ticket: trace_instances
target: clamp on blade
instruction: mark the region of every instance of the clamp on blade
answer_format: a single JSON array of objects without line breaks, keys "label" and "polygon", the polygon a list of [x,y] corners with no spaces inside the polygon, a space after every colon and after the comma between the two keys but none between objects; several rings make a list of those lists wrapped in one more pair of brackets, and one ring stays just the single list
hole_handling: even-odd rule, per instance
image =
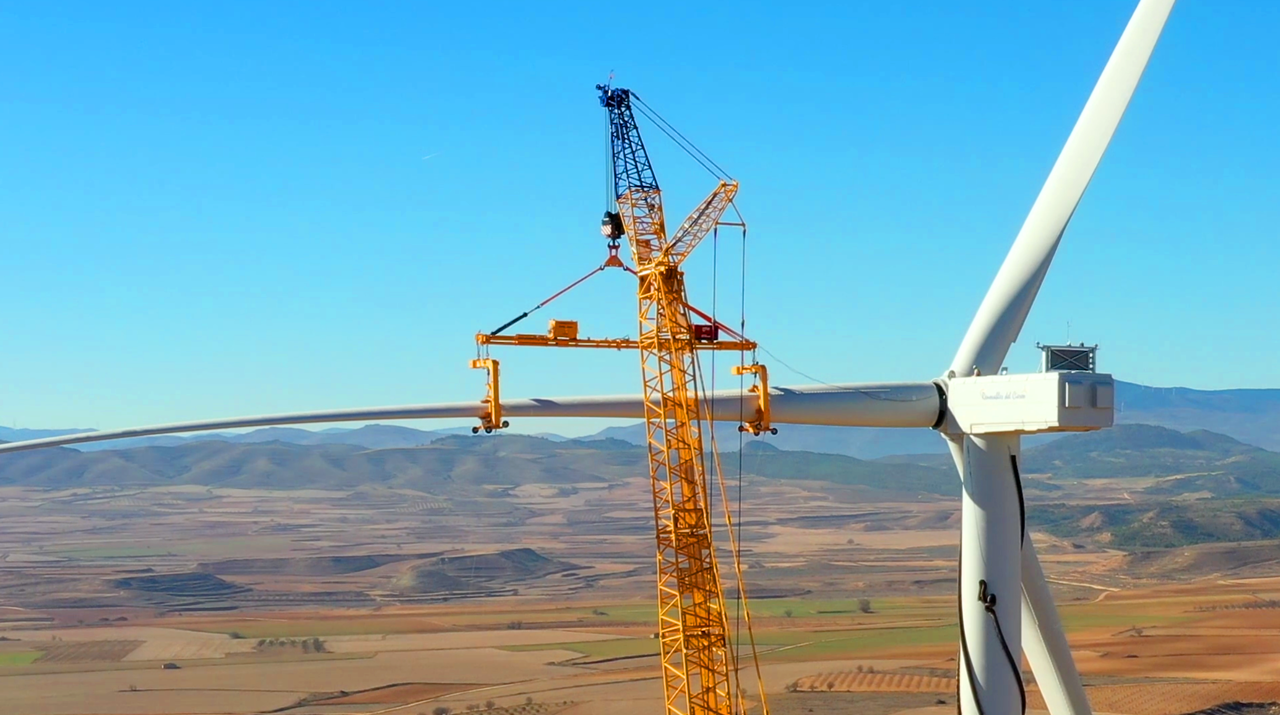
[{"label": "clamp on blade", "polygon": [[495,359],[486,357],[473,359],[469,365],[475,369],[485,369],[488,374],[487,395],[481,402],[487,406],[487,410],[480,415],[481,425],[472,428],[472,434],[478,434],[482,428],[485,433],[489,434],[496,430],[509,427],[509,422],[502,419],[502,409],[500,400],[499,381],[499,361]]},{"label": "clamp on blade", "polygon": [[731,370],[734,375],[754,374],[757,378],[757,382],[749,388],[750,392],[756,393],[758,400],[756,410],[753,418],[738,426],[738,431],[743,432],[749,432],[754,436],[758,436],[765,432],[776,435],[779,431],[771,425],[770,396],[767,366],[755,362],[754,364],[733,366]]}]

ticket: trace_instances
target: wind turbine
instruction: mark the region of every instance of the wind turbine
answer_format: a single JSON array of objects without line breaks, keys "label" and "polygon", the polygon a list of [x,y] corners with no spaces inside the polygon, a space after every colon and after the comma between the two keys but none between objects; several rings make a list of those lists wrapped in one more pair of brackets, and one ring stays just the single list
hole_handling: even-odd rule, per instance
[{"label": "wind turbine", "polygon": [[[961,629],[960,708],[963,715],[1008,715],[1026,710],[1018,649],[1022,649],[1053,715],[1089,715],[1090,708],[1032,542],[1027,536],[1018,463],[1021,434],[1101,429],[1113,423],[1114,380],[1106,374],[1049,372],[1027,375],[1004,375],[1001,364],[1024,323],[1067,226],[1129,102],[1173,6],[1174,0],[1140,1],[948,369],[940,379],[909,383],[875,383],[771,388],[769,398],[772,424],[933,428],[946,439],[962,481],[962,536],[959,583],[959,613]],[[0,453],[152,435],[276,425],[375,420],[482,417],[482,403],[454,403],[324,411],[186,422],[70,435],[0,445]],[[643,418],[641,396],[592,397],[504,400],[501,412],[510,417]],[[711,419],[735,420],[757,408],[758,396],[724,391],[708,395]]]}]

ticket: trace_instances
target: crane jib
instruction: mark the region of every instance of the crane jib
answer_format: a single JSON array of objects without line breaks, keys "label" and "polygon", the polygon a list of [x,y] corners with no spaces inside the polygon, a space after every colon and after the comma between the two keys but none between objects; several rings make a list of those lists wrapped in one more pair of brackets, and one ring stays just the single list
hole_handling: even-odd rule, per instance
[{"label": "crane jib", "polygon": [[620,198],[630,190],[658,191],[659,187],[632,110],[630,90],[600,85],[596,87],[601,91],[600,104],[608,110],[610,125],[610,144],[614,174],[614,184],[615,198]]}]

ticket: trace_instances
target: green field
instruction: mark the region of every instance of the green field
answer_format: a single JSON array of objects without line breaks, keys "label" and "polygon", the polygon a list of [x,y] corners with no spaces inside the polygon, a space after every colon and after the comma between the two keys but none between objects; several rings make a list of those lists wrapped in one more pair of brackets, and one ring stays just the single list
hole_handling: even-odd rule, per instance
[{"label": "green field", "polygon": [[1188,621],[1194,619],[1194,614],[1144,613],[1142,608],[1129,604],[1107,607],[1102,611],[1096,603],[1088,606],[1073,606],[1060,609],[1060,616],[1064,629],[1071,631],[1087,628],[1106,627],[1128,628],[1133,626],[1146,627],[1161,625],[1170,625]]},{"label": "green field", "polygon": [[106,559],[169,556],[174,555],[174,551],[167,545],[146,546],[142,545],[130,545],[108,546],[85,546],[56,549],[51,549],[49,553],[72,559]]},{"label": "green field", "polygon": [[[944,597],[872,599],[872,613],[859,612],[857,599],[763,599],[751,604],[757,645],[768,657],[788,660],[848,655],[900,646],[931,645],[955,640],[954,602]],[[187,625],[194,630],[239,634],[246,638],[298,637],[438,632],[442,626],[495,630],[517,625],[523,629],[570,628],[593,630],[615,627],[653,624],[655,616],[653,603],[639,601],[558,608],[515,608],[510,610],[446,611],[430,615],[355,613],[349,618],[219,620]],[[1186,621],[1194,616],[1178,613],[1143,613],[1128,604],[1085,603],[1065,606],[1061,611],[1063,625],[1070,633],[1092,628],[1169,625]],[[581,641],[506,647],[512,651],[571,650],[589,658],[613,658],[657,653],[658,641],[645,637],[599,641]],[[746,642],[747,630],[730,612],[730,628]]]},{"label": "green field", "polygon": [[[752,617],[769,616],[784,616],[789,609],[793,616],[836,615],[856,615],[860,617],[889,616],[900,619],[907,615],[932,615],[940,610],[954,610],[954,600],[943,597],[923,597],[919,598],[870,598],[872,610],[870,614],[860,613],[858,599],[820,599],[798,598],[756,599],[749,601]],[[735,601],[730,600],[729,609],[733,614]]]},{"label": "green field", "polygon": [[[756,634],[756,643],[763,657],[775,660],[801,660],[839,657],[874,650],[905,646],[930,645],[954,641],[957,637],[956,626],[937,626],[939,627],[867,629],[833,631],[787,630],[767,630]],[[515,646],[506,646],[503,650],[519,652],[557,650],[569,650],[593,659],[614,658],[657,654],[659,642],[651,637],[600,641],[572,642]]]},{"label": "green field", "polygon": [[264,549],[286,551],[296,546],[288,536],[260,537],[244,537],[234,536],[208,540],[197,539],[166,541],[154,541],[86,543],[62,548],[49,549],[47,553],[73,559],[115,559],[181,555],[205,558],[224,558]]},{"label": "green field", "polygon": [[222,621],[206,624],[196,623],[184,626],[192,630],[213,633],[236,634],[247,639],[276,638],[301,638],[335,636],[421,633],[439,631],[438,621],[414,616],[396,616],[384,617],[361,615],[346,619],[284,620],[276,621],[262,620]]},{"label": "green field", "polygon": [[28,665],[34,662],[44,655],[43,651],[17,651],[15,652],[0,652],[0,667]]},{"label": "green field", "polygon": [[509,646],[503,647],[502,650],[518,652],[557,650],[569,650],[593,659],[617,658],[644,655],[653,655],[659,652],[659,641],[651,638],[636,638],[595,641]]}]

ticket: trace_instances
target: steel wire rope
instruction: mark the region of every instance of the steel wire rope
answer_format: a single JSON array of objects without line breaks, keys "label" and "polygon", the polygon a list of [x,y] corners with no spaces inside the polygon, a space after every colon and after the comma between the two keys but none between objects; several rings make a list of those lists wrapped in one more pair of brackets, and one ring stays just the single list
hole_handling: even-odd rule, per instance
[{"label": "steel wire rope", "polygon": [[[958,668],[957,676],[956,707],[957,715],[961,715],[962,711],[961,700],[961,681],[966,681],[969,686],[970,695],[978,715],[986,715],[979,695],[976,675],[969,647],[964,617],[964,603],[963,598],[957,597],[959,639],[960,643],[960,659],[963,665],[963,672]],[[957,594],[963,594],[963,548],[964,538],[962,529],[959,546],[957,564]],[[965,464],[965,471],[968,472],[968,455],[962,453]]]},{"label": "steel wire rope", "polygon": [[874,391],[866,390],[850,390],[850,386],[830,383],[819,379],[792,366],[762,345],[758,345],[758,349],[788,370],[806,379],[821,385],[844,391],[855,391],[872,400],[888,402],[915,402],[916,398],[895,398],[880,394]]},{"label": "steel wire rope", "polygon": [[[701,486],[706,497],[704,515],[709,536],[713,534],[714,514],[712,506],[714,493],[710,486],[709,474],[716,473],[719,484],[723,485],[723,476],[721,472],[714,429],[714,419],[708,419],[709,434],[698,433],[697,438],[703,478]],[[695,405],[696,410],[709,416],[713,415],[712,403],[705,388],[705,377],[696,351],[692,358],[694,389],[698,401]],[[712,559],[715,564],[715,583],[720,600],[720,618],[727,640],[729,626],[725,606],[723,587],[714,550],[714,539],[712,539]],[[727,664],[732,668],[734,687],[741,707],[741,683],[736,650],[736,643],[732,652],[727,641],[725,647],[725,657],[731,661]],[[728,501],[726,497],[722,502],[727,524],[731,524],[728,513]],[[737,555],[732,550],[732,533],[731,535],[731,553],[734,559],[735,573],[739,573]],[[711,455],[709,463],[708,451]]]},{"label": "steel wire rope", "polygon": [[[713,226],[712,233],[712,274],[711,287],[712,291],[711,304],[711,314],[713,326],[719,324],[717,311],[718,307],[718,226]],[[714,400],[708,399],[707,427],[711,432],[713,439],[716,426]],[[716,387],[717,351],[711,351],[710,394],[714,394]],[[712,528],[710,518],[713,511],[711,504],[714,496],[712,490],[708,489],[708,529]],[[726,510],[729,505],[725,504]]]},{"label": "steel wire rope", "polygon": [[613,148],[612,144],[613,134],[612,124],[606,121],[605,144],[606,149],[605,153],[606,157],[604,179],[605,211],[610,212],[616,209],[616,196],[614,184],[615,169]]},{"label": "steel wire rope", "polygon": [[[733,535],[735,542],[740,543],[741,539],[742,490],[743,482],[743,454],[745,435],[740,426],[745,422],[745,374],[740,374],[738,383],[738,442],[736,487],[737,491],[735,512],[738,517],[738,533]],[[746,224],[735,204],[731,203],[742,227],[740,258],[739,334],[745,335],[746,228]],[[740,590],[735,616],[735,644],[740,643],[743,617],[742,595]],[[739,363],[746,365],[746,356],[744,351],[740,351]]]},{"label": "steel wire rope", "polygon": [[[713,160],[694,144],[677,129],[666,120],[644,101],[639,95],[632,93],[632,97],[636,100],[642,113],[661,128],[663,124],[672,132],[679,137],[679,141],[672,137],[673,141],[677,141],[678,145],[682,142],[689,147],[684,150],[692,155],[694,152],[718,171],[717,178],[730,178],[729,174]],[[666,129],[663,129],[664,133],[668,133]],[[700,164],[704,162],[699,160]],[[667,136],[671,136],[669,132]]]},{"label": "steel wire rope", "polygon": [[677,136],[682,137],[679,132],[669,125],[664,126],[665,122],[642,102],[638,105],[633,105],[645,117],[704,169],[715,178],[720,179],[727,178],[727,174],[708,158],[704,159],[698,155],[703,153],[690,143],[686,146],[687,138],[683,141]]},{"label": "steel wire rope", "polygon": [[[738,594],[742,606],[739,610],[745,620],[762,707],[762,715],[768,715],[767,703],[765,699],[763,679],[756,642],[748,605],[748,601],[741,563],[739,542],[735,536],[734,519],[728,506],[730,501],[714,430],[710,434],[711,446],[717,480],[721,493],[726,530],[730,537],[730,549],[732,557]],[[740,698],[741,694],[740,672],[735,660],[734,674]],[[704,381],[704,377],[695,362],[695,381],[701,385]],[[708,400],[704,389],[701,396],[705,406]],[[728,625],[726,616],[725,621],[726,630]]]}]

